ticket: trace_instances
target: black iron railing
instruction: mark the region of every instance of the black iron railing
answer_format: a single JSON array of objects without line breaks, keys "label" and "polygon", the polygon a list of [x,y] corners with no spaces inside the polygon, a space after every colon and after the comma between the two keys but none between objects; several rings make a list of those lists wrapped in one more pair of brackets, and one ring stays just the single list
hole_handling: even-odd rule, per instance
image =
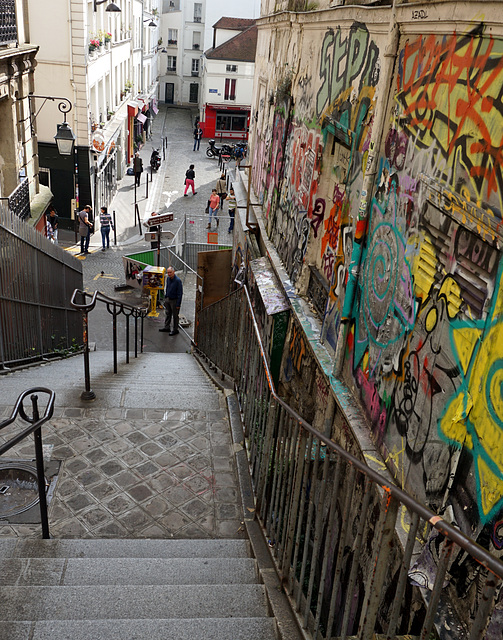
[{"label": "black iron railing", "polygon": [[[108,312],[112,316],[113,322],[112,326],[113,338],[113,356],[114,374],[118,369],[118,355],[117,322],[118,317],[122,315],[126,318],[125,329],[125,344],[126,364],[129,364],[130,344],[130,318],[134,319],[134,357],[138,358],[138,342],[140,346],[140,352],[143,352],[143,321],[148,312],[148,308],[143,306],[135,306],[109,297],[99,292],[89,293],[76,289],[73,293],[71,300],[71,305],[82,312],[83,326],[84,361],[85,389],[80,396],[84,400],[93,400],[96,396],[91,388],[89,358],[89,346],[88,333],[89,319],[88,315],[95,307],[97,302],[104,303]],[[140,319],[140,333],[138,329],[138,323]],[[86,303],[87,298],[91,301]]]},{"label": "black iron railing", "polygon": [[55,357],[67,356],[80,350],[81,325],[79,315],[70,304],[70,297],[75,288],[82,288],[82,263],[60,247],[49,242],[46,237],[24,222],[0,202],[0,242],[1,262],[0,293],[0,370]]},{"label": "black iron railing", "polygon": [[23,220],[29,219],[31,215],[29,188],[29,179],[25,178],[20,183],[16,189],[9,195],[8,201],[9,209],[18,217]]},{"label": "black iron railing", "polygon": [[[0,456],[33,433],[34,437],[39,500],[43,539],[50,538],[49,530],[46,491],[46,483],[44,469],[42,439],[41,426],[52,417],[54,408],[55,392],[43,387],[37,387],[28,390],[20,395],[13,409],[9,418],[0,422],[0,431],[19,418],[30,425],[9,440],[0,447]],[[39,415],[38,397],[39,393],[47,394],[48,398],[43,417]],[[25,411],[23,402],[29,395],[32,403],[32,416]]]},{"label": "black iron railing", "polygon": [[[410,634],[423,640],[440,637],[456,640],[480,640],[501,635],[501,608],[503,569],[501,560],[439,515],[417,501],[344,447],[350,442],[337,426],[337,411],[325,409],[324,434],[308,423],[281,399],[275,391],[259,329],[247,289],[242,287],[230,295],[198,312],[196,349],[224,373],[233,378],[241,409],[250,466],[256,499],[256,514],[262,524],[284,585],[302,625],[315,638],[326,638],[370,640],[380,634],[387,640]],[[419,588],[417,578],[420,574],[426,583]],[[471,572],[470,587],[466,585],[467,570]]]}]

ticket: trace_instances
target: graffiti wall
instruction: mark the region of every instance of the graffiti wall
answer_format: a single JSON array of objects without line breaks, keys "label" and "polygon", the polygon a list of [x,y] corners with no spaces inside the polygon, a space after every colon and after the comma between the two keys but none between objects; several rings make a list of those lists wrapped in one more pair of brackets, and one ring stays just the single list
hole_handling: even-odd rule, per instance
[{"label": "graffiti wall", "polygon": [[[382,70],[387,38],[367,24],[347,22],[347,26],[291,31],[280,47],[259,36],[257,64],[262,83],[255,109],[255,121],[262,125],[253,133],[252,185],[263,208],[265,226],[297,291],[309,300],[309,266],[316,268],[328,291],[321,332],[324,347],[333,355],[337,346],[350,265],[357,245],[360,249],[359,266],[343,352],[343,378],[358,399],[386,463],[402,484],[437,510],[452,502],[461,525],[476,532],[487,528],[494,548],[503,548],[503,361],[500,335],[503,310],[501,247],[502,231],[503,40],[476,32],[433,35],[402,26],[391,84],[383,87]],[[304,379],[307,413],[316,414],[315,379],[304,370],[313,366],[300,328],[292,326],[283,368],[284,385],[294,384],[298,405]],[[370,151],[377,158],[375,178],[367,194],[364,180]],[[373,131],[377,105],[388,105],[380,135]]]},{"label": "graffiti wall", "polygon": [[503,41],[474,34],[453,34],[447,37],[425,36],[408,39],[400,49],[393,93],[394,106],[380,161],[378,179],[372,201],[346,359],[345,379],[354,387],[371,422],[374,435],[390,465],[405,485],[437,510],[452,502],[457,520],[469,530],[480,531],[485,524],[491,529],[496,548],[501,548],[501,525],[503,501],[503,424],[501,417],[503,368],[498,337],[502,322],[501,255],[501,127],[503,72]]}]

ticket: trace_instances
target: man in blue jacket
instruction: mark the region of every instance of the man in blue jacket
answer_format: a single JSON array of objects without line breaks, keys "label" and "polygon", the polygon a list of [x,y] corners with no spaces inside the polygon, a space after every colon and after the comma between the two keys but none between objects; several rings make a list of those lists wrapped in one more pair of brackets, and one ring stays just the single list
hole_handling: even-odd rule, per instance
[{"label": "man in blue jacket", "polygon": [[[175,271],[173,267],[168,267],[167,272],[167,276],[165,284],[165,298],[164,302],[165,314],[165,323],[163,328],[158,330],[162,332],[169,332],[169,336],[178,334],[179,310],[180,310],[183,293],[183,286],[181,280],[175,275]],[[173,330],[170,329],[172,316],[173,318]]]}]

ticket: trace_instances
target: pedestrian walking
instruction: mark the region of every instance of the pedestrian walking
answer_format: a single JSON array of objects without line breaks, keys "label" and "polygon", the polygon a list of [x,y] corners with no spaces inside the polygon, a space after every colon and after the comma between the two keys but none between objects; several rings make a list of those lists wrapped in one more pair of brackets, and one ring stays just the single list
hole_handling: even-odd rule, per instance
[{"label": "pedestrian walking", "polygon": [[216,187],[217,193],[220,199],[220,210],[223,211],[223,205],[225,200],[227,196],[227,184],[226,180],[225,173],[222,173],[220,178],[217,181]]},{"label": "pedestrian walking", "polygon": [[89,253],[88,249],[90,240],[91,232],[93,228],[92,218],[91,213],[92,210],[91,205],[87,205],[78,213],[79,227],[79,231],[81,247],[80,254],[87,254]]},{"label": "pedestrian walking", "polygon": [[143,163],[142,159],[139,154],[139,152],[136,152],[133,161],[133,169],[135,178],[135,182],[136,186],[140,186],[141,175],[143,171]]},{"label": "pedestrian walking", "polygon": [[212,189],[212,193],[209,200],[208,199],[207,211],[209,214],[209,221],[206,229],[211,229],[212,216],[215,217],[217,228],[219,224],[219,220],[217,216],[218,208],[219,210],[220,199],[217,193],[217,189]]},{"label": "pedestrian walking", "polygon": [[194,141],[194,146],[193,150],[195,151],[199,151],[200,147],[200,143],[203,133],[203,132],[201,128],[198,123],[194,130],[194,135],[193,133]]},{"label": "pedestrian walking", "polygon": [[58,244],[58,231],[59,217],[53,205],[49,205],[48,212],[46,215],[47,225],[47,236],[54,244]]},{"label": "pedestrian walking", "polygon": [[103,206],[100,211],[100,225],[102,240],[102,251],[106,251],[106,248],[110,248],[110,238],[109,240],[110,233],[110,229],[113,229],[113,224],[111,215],[108,212],[107,207]]},{"label": "pedestrian walking", "polygon": [[[159,329],[160,332],[169,332],[169,336],[179,334],[179,312],[181,305],[183,294],[183,286],[181,280],[175,275],[175,271],[173,267],[168,267],[164,290],[165,296],[164,302],[165,314],[165,326]],[[171,321],[173,318],[173,328],[171,331]]]},{"label": "pedestrian walking", "polygon": [[185,189],[184,196],[187,196],[187,192],[190,186],[192,189],[193,195],[196,195],[195,187],[194,183],[195,175],[194,166],[195,165],[191,164],[186,172],[185,177]]},{"label": "pedestrian walking", "polygon": [[232,233],[234,226],[236,207],[237,209],[237,202],[234,190],[231,186],[229,193],[226,198],[228,202],[228,211],[230,220],[229,224],[228,233]]}]

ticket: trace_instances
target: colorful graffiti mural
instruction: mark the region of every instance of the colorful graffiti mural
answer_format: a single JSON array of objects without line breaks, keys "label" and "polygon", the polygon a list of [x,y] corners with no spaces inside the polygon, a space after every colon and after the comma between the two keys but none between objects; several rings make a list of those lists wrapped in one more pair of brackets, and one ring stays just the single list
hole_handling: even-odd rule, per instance
[{"label": "colorful graffiti mural", "polygon": [[[500,350],[503,301],[501,290],[501,214],[503,207],[502,151],[503,145],[503,40],[480,32],[408,36],[398,43],[398,62],[392,87],[380,87],[382,42],[367,25],[355,22],[349,28],[339,27],[303,36],[302,46],[309,55],[292,81],[291,94],[280,105],[263,100],[260,107],[270,115],[254,146],[253,186],[264,207],[267,231],[294,286],[304,294],[302,275],[306,262],[319,273],[329,293],[321,334],[330,355],[335,351],[340,323],[348,322],[347,341],[344,346],[344,381],[358,398],[383,456],[399,480],[433,507],[444,508],[449,500],[463,506],[467,526],[477,530],[503,520],[503,380]],[[300,384],[312,359],[299,331],[294,330],[284,359],[283,380],[301,393],[311,393]],[[372,135],[375,104],[382,92],[389,92],[390,113],[381,137]],[[371,188],[364,181],[368,158],[376,179]],[[473,474],[457,469],[461,459],[463,465],[473,464]],[[501,539],[501,524],[494,529],[495,547]]]}]

